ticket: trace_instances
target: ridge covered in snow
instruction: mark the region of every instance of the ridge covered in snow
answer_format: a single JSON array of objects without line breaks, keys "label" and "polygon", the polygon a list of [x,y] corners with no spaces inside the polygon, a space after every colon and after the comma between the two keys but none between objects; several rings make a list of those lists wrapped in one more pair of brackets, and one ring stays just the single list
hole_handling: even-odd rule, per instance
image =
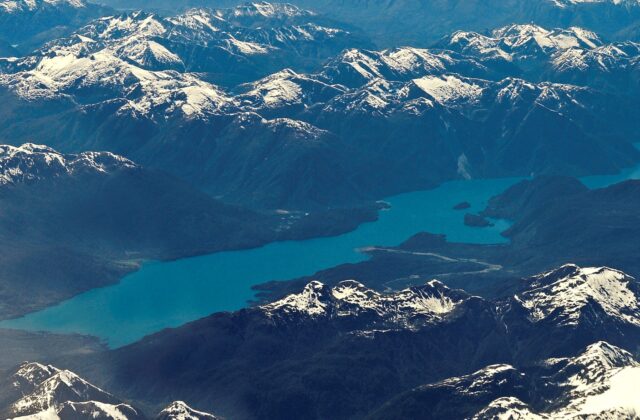
[{"label": "ridge covered in snow", "polygon": [[[8,379],[10,391],[17,399],[7,407],[0,407],[0,415],[5,415],[16,420],[20,419],[25,420],[69,420],[94,418],[116,420],[142,420],[148,418],[142,411],[121,401],[112,395],[94,386],[71,371],[59,369],[53,366],[24,361]],[[219,417],[191,408],[184,401],[174,401],[153,418],[160,420],[215,420]],[[7,390],[3,389],[6,396]]]},{"label": "ridge covered in snow", "polygon": [[587,311],[591,311],[594,306],[603,311],[605,315],[620,322],[640,327],[640,306],[634,279],[622,272],[604,267],[596,268],[581,268],[574,265],[567,265],[558,269],[542,274],[531,279],[526,291],[515,296],[515,300],[527,311],[531,320],[535,322],[550,321],[562,326],[576,326]]},{"label": "ridge covered in snow", "polygon": [[640,48],[638,44],[630,41],[613,43],[608,43],[600,38],[596,33],[577,27],[571,27],[567,29],[547,29],[533,24],[505,26],[486,33],[459,31],[445,38],[436,45],[440,48],[449,49],[481,61],[490,65],[500,63],[504,66],[514,66],[527,75],[536,79],[552,78],[558,81],[577,81],[585,85],[595,85],[583,78],[587,76],[600,83],[609,78],[608,84],[614,85],[617,79],[636,68]]},{"label": "ridge covered in snow", "polygon": [[525,58],[532,55],[550,54],[560,51],[574,48],[593,49],[603,45],[603,41],[593,32],[576,27],[565,29],[554,29],[550,30],[534,24],[527,24],[523,25],[510,25],[496,29],[486,34],[474,32],[457,31],[438,45],[450,48],[455,51],[471,55],[490,56],[497,58],[502,58],[508,61]]},{"label": "ridge covered in snow", "polygon": [[[114,397],[84,380],[72,372],[38,364],[24,363],[13,377],[24,379],[33,385],[33,389],[26,389],[25,394],[11,405],[10,409],[14,416],[30,415],[41,412],[46,412],[57,408],[67,402],[82,402],[92,400],[111,405],[119,403]],[[22,388],[21,383],[17,381],[13,385]]]},{"label": "ridge covered in snow", "polygon": [[208,413],[195,410],[182,401],[175,401],[160,412],[156,418],[156,420],[215,420],[219,418]]},{"label": "ridge covered in snow", "polygon": [[589,346],[578,356],[559,360],[553,359],[541,363],[551,371],[555,371],[550,377],[542,376],[538,379],[545,387],[557,390],[551,401],[548,401],[538,413],[530,406],[512,396],[499,398],[478,413],[473,419],[487,419],[510,414],[514,416],[529,416],[523,418],[542,419],[587,418],[609,419],[622,418],[633,418],[638,412],[640,405],[631,384],[640,379],[640,364],[626,351],[605,342],[599,342]]},{"label": "ridge covered in snow", "polygon": [[639,406],[636,390],[632,384],[640,378],[640,365],[627,351],[604,342],[597,342],[584,349],[575,357],[544,360],[536,365],[518,368],[508,364],[491,365],[470,374],[450,378],[437,382],[421,386],[403,394],[388,405],[380,418],[397,410],[403,410],[405,404],[409,406],[409,411],[399,411],[404,413],[431,407],[435,418],[450,416],[477,420],[500,419],[528,419],[535,420],[636,418]]},{"label": "ridge covered in snow", "polygon": [[[290,294],[280,300],[259,307],[270,319],[292,321],[308,319],[325,320],[336,320],[348,318],[362,319],[369,329],[385,325],[390,328],[415,328],[444,320],[459,307],[471,299],[476,299],[459,290],[453,290],[436,280],[397,292],[383,293],[373,290],[354,280],[348,280],[331,287],[317,281],[312,281],[299,293]],[[567,265],[560,268],[534,277],[526,281],[521,292],[513,296],[511,301],[524,310],[530,326],[544,321],[555,328],[575,327],[581,325],[585,316],[594,317],[594,311],[603,311],[598,322],[607,325],[619,322],[635,328],[640,327],[640,306],[637,286],[634,279],[621,272],[604,267],[594,268],[581,268],[574,265]],[[498,313],[510,306],[501,301],[484,301]],[[589,349],[603,354],[602,364],[606,364],[607,348],[602,346]]]},{"label": "ridge covered in snow", "polygon": [[0,145],[0,185],[14,185],[22,183],[32,183],[45,179],[51,179],[85,173],[91,173],[104,174],[123,169],[130,169],[138,167],[132,162],[120,156],[107,152],[85,152],[78,154],[62,154],[47,146],[28,143],[21,146]]},{"label": "ridge covered in snow", "polygon": [[374,323],[391,327],[409,328],[418,327],[426,323],[435,323],[445,318],[470,297],[463,292],[450,289],[438,281],[431,281],[422,286],[414,287],[392,293],[381,293],[368,288],[356,281],[346,280],[331,288],[317,281],[311,282],[299,294],[292,294],[278,301],[260,307],[271,319],[294,319],[298,317],[338,319],[373,316]]},{"label": "ridge covered in snow", "polygon": [[15,13],[25,11],[34,11],[44,6],[64,7],[81,8],[86,7],[86,3],[82,0],[4,0],[0,2],[0,12],[11,13]]}]

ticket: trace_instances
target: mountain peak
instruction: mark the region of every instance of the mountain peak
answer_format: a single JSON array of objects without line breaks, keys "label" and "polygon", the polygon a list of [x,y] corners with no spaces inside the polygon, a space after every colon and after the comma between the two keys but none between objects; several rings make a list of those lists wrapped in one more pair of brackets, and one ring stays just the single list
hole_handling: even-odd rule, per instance
[{"label": "mountain peak", "polygon": [[622,272],[605,267],[599,267],[581,268],[573,264],[569,264],[534,277],[529,280],[526,289],[523,293],[516,295],[515,299],[528,311],[530,319],[535,322],[550,320],[560,325],[571,326],[577,326],[587,308],[597,307],[607,315],[621,322],[640,326],[640,312],[637,293],[634,279]]},{"label": "mountain peak", "polygon": [[323,317],[336,320],[367,315],[365,322],[367,328],[382,327],[408,329],[419,328],[424,325],[436,323],[442,320],[471,296],[463,292],[450,289],[438,281],[430,281],[425,284],[390,293],[382,293],[369,288],[354,280],[345,280],[330,288],[322,283],[314,281],[306,285],[300,293],[290,295],[276,302],[261,307],[271,318],[284,317],[288,319],[303,316],[312,318]]},{"label": "mountain peak", "polygon": [[259,2],[248,2],[230,9],[230,13],[235,17],[243,16],[258,16],[270,18],[280,18],[287,17],[308,16],[313,15],[313,12],[303,10],[296,6],[288,3],[272,3],[264,1]]},{"label": "mountain peak", "polygon": [[89,400],[93,400],[109,404],[117,403],[117,401],[113,396],[90,384],[71,371],[65,370],[57,370],[54,374],[40,382],[33,390],[12,404],[11,409],[15,415],[28,415],[59,408],[63,404],[67,402],[83,402]]},{"label": "mountain peak", "polygon": [[204,412],[198,411],[190,407],[184,401],[175,401],[160,412],[156,418],[156,420],[214,420],[219,419],[215,416]]},{"label": "mountain peak", "polygon": [[82,0],[4,0],[0,2],[0,12],[11,13],[22,11],[34,11],[40,8],[48,6],[59,7],[84,8],[87,4]]},{"label": "mountain peak", "polygon": [[123,157],[107,152],[85,152],[78,154],[62,154],[47,146],[30,143],[26,143],[21,146],[0,145],[0,185],[31,183],[41,180],[50,179],[82,173],[108,173],[123,169],[132,169],[137,167],[134,163]]},{"label": "mountain peak", "polygon": [[537,420],[544,420],[545,418],[533,412],[529,405],[514,397],[501,397],[491,402],[490,404],[475,415],[472,420],[504,419]]}]

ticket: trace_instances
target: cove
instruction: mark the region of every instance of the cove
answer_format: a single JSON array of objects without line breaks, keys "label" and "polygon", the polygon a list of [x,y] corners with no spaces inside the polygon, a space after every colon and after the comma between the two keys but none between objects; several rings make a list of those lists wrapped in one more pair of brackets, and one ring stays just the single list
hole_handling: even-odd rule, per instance
[{"label": "cove", "polygon": [[[392,206],[387,210],[381,211],[377,221],[363,224],[353,231],[339,236],[296,241],[276,242],[259,248],[225,252],[168,262],[148,262],[138,271],[125,277],[116,285],[91,290],[61,303],[18,319],[0,322],[0,327],[36,331],[86,334],[100,337],[111,347],[119,347],[136,341],[144,336],[169,327],[175,327],[220,311],[233,311],[244,307],[255,296],[250,286],[274,280],[286,280],[309,275],[323,269],[346,263],[354,263],[366,260],[368,255],[358,252],[359,248],[370,246],[396,246],[417,232],[442,233],[452,242],[477,243],[486,244],[503,243],[507,240],[499,234],[509,226],[508,221],[496,220],[494,226],[485,228],[466,227],[463,222],[464,213],[481,211],[491,197],[501,192],[523,178],[506,178],[447,182],[434,189],[403,194],[384,199]],[[622,180],[640,177],[639,167],[614,176],[590,177],[582,179],[591,188],[602,187]],[[470,202],[471,208],[460,212],[452,208],[462,201]]]}]

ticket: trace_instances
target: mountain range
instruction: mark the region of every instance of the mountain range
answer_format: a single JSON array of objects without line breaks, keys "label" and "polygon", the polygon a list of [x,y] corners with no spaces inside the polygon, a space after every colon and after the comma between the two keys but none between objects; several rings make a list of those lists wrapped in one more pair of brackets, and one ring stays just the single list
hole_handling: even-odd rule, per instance
[{"label": "mountain range", "polygon": [[[332,207],[356,207],[399,192],[428,188],[449,179],[533,175],[551,173],[571,175],[614,173],[637,162],[639,154],[629,141],[638,128],[635,86],[638,50],[636,44],[608,44],[586,30],[549,30],[528,25],[499,28],[490,36],[457,33],[437,49],[398,48],[380,51],[348,48],[307,74],[296,70],[312,57],[319,58],[315,45],[333,45],[323,37],[330,35],[337,43],[334,52],[355,41],[346,31],[311,25],[326,34],[317,39],[308,29],[305,36],[258,35],[255,31],[288,30],[316,15],[291,6],[260,4],[225,10],[193,10],[171,18],[137,12],[102,18],[22,58],[5,59],[0,77],[0,93],[6,105],[0,115],[0,136],[16,144],[36,139],[68,152],[105,148],[155,169],[166,171],[225,201],[256,208],[305,210]],[[215,59],[211,68],[191,48],[212,48],[235,59],[240,67],[272,71],[259,57],[272,57],[283,66],[288,62],[276,49],[300,64],[247,83],[226,87],[216,84],[216,65],[233,68],[227,59]],[[573,54],[595,56],[578,62],[564,56]],[[464,47],[460,37],[486,46]],[[598,57],[612,50],[604,70]],[[257,78],[231,71],[232,77]],[[245,62],[256,59],[256,67]]]},{"label": "mountain range", "polygon": [[620,384],[616,379],[622,367],[635,375],[637,363],[628,352],[613,346],[634,350],[640,334],[639,288],[633,277],[605,267],[587,268],[567,265],[522,281],[516,293],[504,299],[487,300],[433,281],[395,292],[380,293],[350,279],[331,287],[313,281],[299,291],[274,302],[232,313],[219,313],[176,329],[165,330],[121,349],[55,362],[62,363],[105,387],[147,405],[151,409],[164,406],[170,399],[186,399],[200,407],[233,418],[351,418],[355,417],[396,418],[413,417],[427,408],[428,418],[463,418],[478,413],[483,419],[492,410],[513,409],[544,413],[578,413],[586,406],[600,408],[596,413],[610,409],[631,410],[634,401],[615,400],[616,406],[606,407],[586,401]]},{"label": "mountain range", "polygon": [[80,0],[1,0],[0,5],[0,44],[4,44],[3,55],[8,54],[12,56],[21,52],[26,53],[50,40],[66,35],[91,20],[97,18],[113,11],[112,9]]},{"label": "mountain range", "polygon": [[[357,0],[353,1],[333,0],[291,0],[292,4],[313,9],[329,17],[350,22],[361,28],[381,46],[414,45],[427,46],[446,34],[460,29],[478,31],[498,26],[516,23],[533,23],[544,26],[557,27],[581,26],[604,34],[611,38],[630,39],[638,36],[638,17],[640,13],[640,4],[635,0],[549,0],[467,1],[445,0],[429,2],[427,8],[422,0]],[[200,7],[214,4],[228,7],[239,4],[239,0],[183,0],[179,1],[157,0],[136,0],[132,1],[114,0],[101,0],[105,4],[126,9],[145,8],[173,11],[190,7]]]},{"label": "mountain range", "polygon": [[[153,290],[135,291],[100,303],[85,295],[100,317],[143,297],[163,316],[182,298],[192,307],[190,288],[174,294],[184,280],[219,281],[216,270],[239,267],[238,283],[247,292],[253,277],[267,279],[306,273],[306,261],[353,261],[298,278],[253,285],[256,299],[239,310],[214,313],[174,328],[149,327],[150,335],[113,349],[96,336],[0,329],[0,418],[29,420],[402,419],[632,419],[640,413],[635,385],[640,381],[640,295],[638,253],[640,182],[629,168],[640,162],[640,152],[634,142],[640,127],[640,0],[295,0],[291,3],[188,0],[102,0],[100,5],[79,0],[0,0],[0,320],[19,317],[116,283],[152,260],[161,272],[166,261],[215,253],[224,264],[187,269],[164,279],[149,276]],[[397,194],[439,187],[435,192],[468,196],[442,206],[393,205],[408,197]],[[418,231],[426,214],[445,225],[441,230],[462,229],[481,243],[453,243],[444,235]],[[357,230],[323,248],[315,238]],[[492,198],[472,188],[512,185]],[[400,211],[402,229],[387,235],[395,222],[384,211]],[[299,241],[258,250],[244,251],[278,241]],[[502,226],[503,242],[488,244]],[[156,294],[156,278],[171,290]],[[381,225],[359,226],[379,218]]]}]

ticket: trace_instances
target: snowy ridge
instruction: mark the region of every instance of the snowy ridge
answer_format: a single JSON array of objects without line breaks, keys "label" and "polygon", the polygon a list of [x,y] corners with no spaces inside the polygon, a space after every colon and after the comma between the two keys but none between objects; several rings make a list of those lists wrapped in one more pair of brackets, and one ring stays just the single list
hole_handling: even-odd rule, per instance
[{"label": "snowy ridge", "polygon": [[448,288],[438,281],[431,281],[423,286],[415,287],[392,293],[381,293],[368,288],[355,280],[346,280],[331,288],[317,281],[309,283],[301,293],[289,295],[283,299],[261,307],[270,319],[293,319],[297,317],[338,319],[350,317],[365,317],[372,316],[375,323],[380,323],[390,327],[409,328],[418,327],[426,323],[438,322],[454,311],[458,306],[469,298],[465,293]]},{"label": "snowy ridge", "polygon": [[18,147],[6,145],[0,145],[0,185],[13,185],[23,183],[31,183],[46,179],[51,179],[83,173],[95,173],[104,174],[124,169],[131,169],[137,167],[134,163],[123,157],[107,152],[86,152],[78,154],[62,154],[47,146],[37,145],[28,143]]},{"label": "snowy ridge", "polygon": [[480,74],[486,71],[485,67],[478,63],[463,57],[454,57],[450,51],[435,51],[423,49],[405,47],[378,51],[372,51],[356,49],[348,49],[327,63],[322,73],[325,78],[333,82],[352,87],[360,86],[375,79],[400,80],[406,80],[427,75],[439,75],[446,72],[454,72],[458,70],[463,70]]},{"label": "snowy ridge", "polygon": [[[148,418],[140,410],[120,401],[110,394],[96,387],[70,371],[36,363],[25,362],[19,366],[13,374],[9,377],[10,385],[18,399],[3,412],[12,418],[26,420],[62,420],[81,419],[142,420]],[[215,420],[219,418],[208,413],[195,410],[182,401],[177,401],[170,404],[155,417],[158,420]]]},{"label": "snowy ridge", "polygon": [[[247,10],[242,5],[236,8],[220,10],[200,9],[191,9],[182,14],[170,17],[162,17],[148,12],[134,12],[97,19],[76,32],[75,37],[99,42],[86,47],[93,54],[99,49],[108,48],[116,53],[119,58],[132,60],[148,70],[160,70],[174,67],[163,66],[163,61],[175,65],[179,63],[187,67],[200,65],[196,63],[191,63],[193,50],[196,46],[204,49],[221,48],[230,54],[249,55],[264,55],[283,48],[287,48],[298,42],[320,41],[348,34],[344,31],[336,28],[328,28],[304,21],[298,24],[284,25],[271,28],[267,27],[258,27],[251,29],[240,27],[236,21],[227,19],[240,16],[251,17],[255,14],[244,14]],[[311,17],[309,13],[294,13],[286,5],[258,3],[255,16],[273,18],[284,14]],[[158,57],[157,61],[144,61],[139,59],[141,50]],[[69,38],[52,42],[48,50],[54,49],[65,43],[70,43]]]},{"label": "snowy ridge", "polygon": [[613,319],[625,324],[640,326],[640,308],[637,291],[631,286],[634,282],[633,278],[619,271],[604,267],[596,268],[580,268],[574,265],[567,265],[550,272],[542,274],[531,279],[526,291],[515,296],[515,300],[528,312],[530,318],[533,322],[550,321],[561,326],[575,326],[579,324],[587,309],[595,306],[604,312],[609,319]]},{"label": "snowy ridge", "polygon": [[175,401],[160,412],[156,418],[158,420],[215,420],[219,418],[208,413],[195,410],[182,401]]},{"label": "snowy ridge", "polygon": [[549,83],[532,83],[518,78],[507,78],[497,82],[469,78],[451,74],[439,76],[426,76],[406,82],[395,82],[380,78],[375,79],[359,88],[351,89],[335,97],[325,104],[324,110],[328,112],[350,112],[387,115],[397,113],[419,114],[431,111],[440,112],[443,107],[456,109],[473,119],[473,110],[490,108],[495,104],[502,104],[506,110],[522,106],[529,108],[539,106],[561,113],[573,107],[583,107],[584,101],[582,96],[590,94],[588,89],[565,84]]},{"label": "snowy ridge", "polygon": [[414,83],[437,101],[443,104],[451,102],[468,101],[477,101],[482,94],[483,90],[481,86],[472,82],[464,81],[453,75],[447,75],[445,76],[427,76],[414,80]]},{"label": "snowy ridge", "polygon": [[82,8],[86,7],[86,3],[82,0],[4,0],[0,2],[0,12],[9,13],[7,14],[28,11],[34,11],[45,6],[61,7]]},{"label": "snowy ridge", "polygon": [[90,384],[72,372],[65,370],[59,370],[50,377],[39,383],[31,393],[24,396],[12,404],[11,408],[14,415],[27,415],[49,410],[58,406],[68,401],[73,402],[79,402],[91,400],[95,400],[109,404],[117,402],[114,397],[98,388]]},{"label": "snowy ridge", "polygon": [[596,3],[608,4],[612,4],[618,6],[636,6],[640,5],[640,0],[554,0],[554,3],[562,7],[566,7],[572,5],[590,3],[598,4]]},{"label": "snowy ridge", "polygon": [[558,50],[578,47],[585,48],[594,48],[603,43],[596,34],[590,31],[575,27],[570,28],[566,30],[562,29],[549,30],[536,25],[529,24],[525,25],[512,25],[497,29],[492,32],[493,37],[499,40],[499,42],[514,51],[521,49],[525,50],[529,46],[534,45],[544,50]]},{"label": "snowy ridge", "polygon": [[[221,113],[229,104],[230,100],[222,90],[187,70],[194,68],[200,72],[226,75],[222,67],[237,66],[236,72],[254,72],[267,63],[271,54],[286,56],[295,52],[300,44],[324,42],[331,38],[347,36],[347,32],[310,23],[269,28],[243,29],[223,18],[224,14],[205,9],[195,9],[178,16],[167,18],[144,12],[134,12],[97,19],[70,36],[51,42],[33,54],[7,63],[6,71],[0,71],[0,85],[5,86],[25,100],[32,101],[67,99],[83,105],[89,105],[116,100],[123,104],[119,112],[156,119],[179,115],[189,118]],[[307,16],[306,12],[295,13],[287,6],[256,2],[256,6],[266,17],[282,14]],[[286,93],[283,88],[294,88],[284,80],[280,89],[269,88],[265,98],[267,104],[278,100],[278,92]]]},{"label": "snowy ridge", "polygon": [[245,17],[255,17],[257,16],[265,18],[279,19],[304,16],[312,16],[315,14],[310,11],[301,9],[294,5],[287,3],[271,3],[264,1],[260,2],[248,3],[241,5],[239,5],[232,9],[218,11],[218,16],[225,18],[234,17],[232,18]]},{"label": "snowy ridge", "polygon": [[[485,33],[459,31],[444,39],[437,45],[441,48],[449,49],[487,63],[506,63],[510,65],[521,66],[521,70],[535,78],[552,78],[562,80],[578,80],[587,72],[591,73],[591,77],[614,78],[611,73],[618,72],[624,74],[636,66],[634,61],[638,56],[638,44],[631,42],[606,43],[596,33],[577,27],[571,27],[567,29],[546,29],[536,25],[510,25]],[[591,85],[584,80],[580,80],[584,85]]]},{"label": "snowy ridge", "polygon": [[[289,295],[280,300],[260,307],[269,318],[289,320],[304,319],[332,320],[348,317],[361,317],[366,322],[370,321],[396,328],[410,328],[442,320],[455,311],[457,307],[472,298],[462,291],[450,289],[436,279],[423,285],[389,293],[382,293],[368,288],[355,280],[346,280],[331,288],[316,280],[307,284],[301,292]],[[543,321],[552,323],[554,327],[575,327],[592,322],[590,318],[585,321],[586,307],[591,308],[587,314],[592,317],[595,305],[603,313],[595,317],[601,324],[620,323],[640,328],[640,304],[637,299],[635,281],[624,273],[604,267],[598,268],[580,268],[574,265],[566,265],[556,270],[539,275],[527,281],[523,291],[512,297],[511,303],[525,310],[526,318],[533,324]],[[586,354],[604,369],[610,369],[619,360],[627,364],[630,358],[602,342],[588,348]],[[498,301],[491,304],[498,313],[503,310],[504,302]],[[582,363],[583,359],[578,358],[574,363]],[[594,364],[591,371],[597,370]]]},{"label": "snowy ridge", "polygon": [[148,116],[172,114],[178,112],[187,116],[195,114],[200,115],[217,112],[230,101],[225,94],[216,87],[199,79],[193,75],[166,71],[149,71],[127,62],[116,56],[113,51],[106,49],[90,55],[69,52],[43,57],[33,69],[15,74],[0,74],[0,83],[9,87],[19,95],[27,100],[50,99],[73,96],[82,102],[91,103],[101,102],[106,99],[122,99],[124,103],[121,112],[137,112]]},{"label": "snowy ridge", "polygon": [[545,415],[540,415],[532,411],[531,407],[515,397],[502,397],[493,401],[486,407],[476,414],[473,418],[473,420],[486,420],[490,419],[497,420],[538,420],[549,419],[549,417]]},{"label": "snowy ridge", "polygon": [[518,386],[523,380],[525,375],[512,366],[507,364],[498,364],[488,366],[471,374],[458,377],[449,378],[439,382],[421,387],[424,390],[428,391],[431,389],[446,389],[446,392],[466,397],[475,398],[486,395],[490,395],[494,386],[498,386],[505,383],[516,383]]},{"label": "snowy ridge", "polygon": [[285,69],[267,77],[242,87],[246,92],[239,95],[238,100],[256,110],[264,109],[268,110],[282,108],[295,105],[309,106],[321,102],[346,91],[345,87],[338,85],[331,85],[313,76],[299,74],[290,69]]},{"label": "snowy ridge", "polygon": [[511,61],[545,57],[571,49],[591,50],[605,45],[603,41],[593,32],[577,27],[573,27],[566,29],[546,29],[540,26],[531,24],[523,25],[510,25],[496,29],[487,34],[464,31],[458,31],[443,40],[439,45],[467,55]]},{"label": "snowy ridge", "polygon": [[590,346],[576,357],[559,360],[551,359],[542,363],[558,371],[550,376],[542,376],[536,381],[542,381],[536,386],[558,390],[552,399],[545,404],[547,408],[536,412],[532,407],[513,396],[505,396],[495,400],[475,415],[473,419],[517,418],[530,419],[556,419],[579,418],[602,419],[635,418],[640,408],[640,404],[631,384],[640,379],[640,365],[627,351],[603,342],[599,342]]}]

